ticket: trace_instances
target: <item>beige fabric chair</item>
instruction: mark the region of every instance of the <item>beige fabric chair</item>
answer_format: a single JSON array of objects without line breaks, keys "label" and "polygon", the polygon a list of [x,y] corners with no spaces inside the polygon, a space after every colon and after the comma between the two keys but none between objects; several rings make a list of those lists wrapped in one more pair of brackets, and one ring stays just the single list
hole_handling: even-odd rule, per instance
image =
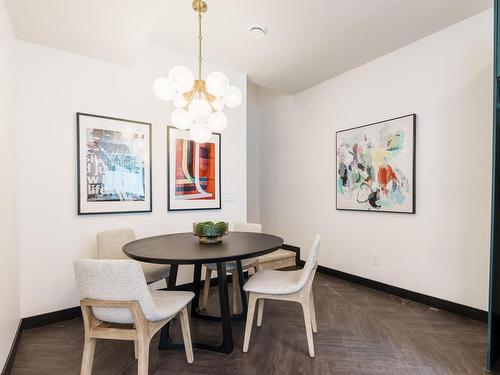
[{"label": "beige fabric chair", "polygon": [[[129,242],[134,241],[136,238],[134,231],[130,228],[123,228],[125,229],[110,230],[97,233],[97,242],[98,258],[103,259],[129,259],[122,251],[123,246]],[[156,264],[141,262],[139,262],[143,270],[147,283],[153,283],[164,279],[167,283],[170,269],[169,265]]]},{"label": "beige fabric chair", "polygon": [[[230,262],[226,262],[226,270],[231,274],[232,280],[232,306],[233,314],[241,312],[241,299],[239,285],[239,279],[236,262],[234,260]],[[206,264],[206,270],[204,283],[203,294],[200,303],[200,309],[206,309],[208,299],[209,295],[211,275],[217,268],[216,263],[212,263],[210,264]],[[254,223],[235,223],[234,226],[233,231],[262,233],[262,225]],[[250,259],[246,259],[242,261],[242,268],[245,270],[253,267],[257,267],[257,258]]]},{"label": "beige fabric chair", "polygon": [[193,363],[193,355],[187,306],[194,296],[193,292],[175,291],[149,291],[142,269],[138,262],[131,260],[107,260],[81,259],[74,262],[75,277],[78,289],[84,322],[85,339],[81,370],[81,375],[91,375],[96,339],[134,340],[135,355],[138,360],[138,375],[148,375],[149,353],[149,347],[152,336],[157,332],[176,315],[180,314],[180,319],[185,347],[187,362]]},{"label": "beige fabric chair", "polygon": [[249,293],[249,300],[243,348],[243,352],[247,352],[249,344],[256,304],[258,303],[257,327],[261,327],[262,322],[265,299],[271,299],[297,302],[301,304],[303,309],[307,338],[310,357],[314,357],[313,332],[317,333],[317,326],[313,296],[312,289],[312,285],[317,266],[317,260],[320,244],[320,236],[317,234],[310,251],[309,257],[303,269],[295,271],[287,271],[265,270],[259,271],[246,282],[243,289]]}]

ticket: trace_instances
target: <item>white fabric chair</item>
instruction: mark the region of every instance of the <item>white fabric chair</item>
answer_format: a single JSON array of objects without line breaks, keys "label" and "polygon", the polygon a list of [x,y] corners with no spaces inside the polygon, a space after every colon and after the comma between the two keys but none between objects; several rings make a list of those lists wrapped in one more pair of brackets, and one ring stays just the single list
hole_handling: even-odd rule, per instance
[{"label": "white fabric chair", "polygon": [[265,270],[259,271],[246,282],[243,289],[249,293],[249,297],[248,312],[243,347],[243,351],[247,353],[249,344],[256,304],[258,303],[258,307],[257,326],[260,327],[262,323],[264,304],[264,299],[269,299],[291,301],[297,302],[301,304],[303,309],[309,352],[310,356],[314,358],[313,332],[317,333],[317,327],[314,303],[312,289],[312,285],[317,266],[317,261],[320,244],[320,236],[317,234],[315,240],[311,248],[308,259],[303,269],[295,271],[287,271]]},{"label": "white fabric chair", "polygon": [[[129,242],[134,241],[136,238],[134,231],[130,228],[123,228],[125,229],[110,230],[97,233],[97,241],[98,259],[129,259],[122,251],[123,246]],[[139,262],[143,270],[146,280],[148,284],[156,282],[165,279],[166,283],[168,283],[168,278],[171,266],[167,265]]]},{"label": "white fabric chair", "polygon": [[[75,277],[81,301],[80,302],[84,321],[85,337],[81,371],[81,375],[91,375],[96,339],[113,339],[134,341],[135,354],[138,359],[138,375],[148,375],[149,351],[150,342],[155,333],[180,312],[180,319],[188,364],[193,362],[193,356],[187,305],[194,297],[194,293],[181,291],[149,291],[142,269],[138,262],[131,260],[107,260],[81,259],[74,262]],[[118,324],[133,324],[132,328],[116,326]],[[115,324],[111,328],[108,323]]]},{"label": "white fabric chair", "polygon": [[[232,305],[233,315],[241,311],[241,301],[239,285],[239,277],[238,275],[236,261],[232,261],[230,262],[226,262],[226,270],[232,275]],[[211,263],[209,264],[205,264],[206,269],[203,293],[200,303],[200,309],[206,309],[208,299],[212,272],[216,271],[217,267],[216,263]],[[262,233],[262,225],[255,223],[235,223],[234,226],[233,231]],[[253,258],[249,259],[242,260],[242,269],[245,270],[253,267],[257,268],[257,258]]]}]

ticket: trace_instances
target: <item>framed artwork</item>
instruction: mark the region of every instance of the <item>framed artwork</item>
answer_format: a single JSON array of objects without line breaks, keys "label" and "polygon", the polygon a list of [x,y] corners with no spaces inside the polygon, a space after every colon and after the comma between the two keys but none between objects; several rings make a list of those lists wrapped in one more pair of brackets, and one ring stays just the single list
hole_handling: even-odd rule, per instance
[{"label": "framed artwork", "polygon": [[82,113],[77,113],[78,193],[78,215],[97,214],[144,212],[152,212],[151,147],[151,124],[149,123]]},{"label": "framed artwork", "polygon": [[168,157],[168,211],[191,210],[221,209],[221,134],[214,133],[208,142],[200,144],[191,140],[188,131],[169,126],[167,129]]},{"label": "framed artwork", "polygon": [[415,149],[416,113],[400,117],[336,132],[336,210],[349,210],[383,212],[408,213],[415,214]]}]

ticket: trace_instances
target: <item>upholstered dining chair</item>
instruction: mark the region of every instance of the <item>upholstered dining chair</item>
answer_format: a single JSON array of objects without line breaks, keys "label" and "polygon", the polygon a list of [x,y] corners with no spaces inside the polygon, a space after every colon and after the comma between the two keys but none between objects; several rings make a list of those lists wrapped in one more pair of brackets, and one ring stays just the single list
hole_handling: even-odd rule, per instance
[{"label": "upholstered dining chair", "polygon": [[74,262],[75,277],[80,297],[80,302],[83,316],[85,337],[81,369],[81,375],[90,375],[92,371],[93,358],[97,339],[129,340],[134,342],[135,355],[138,360],[138,375],[147,375],[149,363],[149,346],[153,335],[175,316],[179,313],[187,360],[188,364],[193,362],[193,355],[187,306],[194,296],[193,292],[175,291],[149,291],[142,269],[138,262],[131,260],[109,260],[81,259]]},{"label": "upholstered dining chair", "polygon": [[[134,231],[130,228],[125,228],[121,229],[111,230],[97,233],[97,241],[98,259],[129,259],[122,251],[123,246],[129,242],[134,241],[136,238]],[[150,284],[164,279],[167,284],[170,269],[170,265],[153,264],[151,263],[139,262],[143,270],[147,283]]]},{"label": "upholstered dining chair", "polygon": [[[239,279],[236,262],[232,261],[230,262],[226,262],[226,270],[231,274],[232,280],[232,306],[233,314],[241,312],[241,301],[239,285]],[[200,303],[200,309],[205,309],[207,305],[210,287],[210,283],[212,272],[217,271],[217,266],[215,262],[210,264],[205,264],[206,270],[202,297]],[[262,233],[262,225],[255,223],[235,223],[232,231],[247,232],[251,232]],[[246,259],[242,261],[242,269],[246,270],[250,268],[257,268],[257,258],[250,259]]]},{"label": "upholstered dining chair", "polygon": [[310,357],[314,357],[313,332],[317,334],[317,326],[313,295],[312,290],[312,285],[317,266],[317,261],[320,244],[320,236],[316,234],[316,237],[311,248],[307,262],[302,270],[290,271],[265,270],[259,271],[246,282],[244,286],[244,290],[249,293],[248,313],[247,317],[246,324],[243,348],[243,352],[247,352],[248,350],[256,304],[258,304],[257,328],[262,325],[264,306],[264,300],[268,299],[297,302],[302,305],[309,352]]}]

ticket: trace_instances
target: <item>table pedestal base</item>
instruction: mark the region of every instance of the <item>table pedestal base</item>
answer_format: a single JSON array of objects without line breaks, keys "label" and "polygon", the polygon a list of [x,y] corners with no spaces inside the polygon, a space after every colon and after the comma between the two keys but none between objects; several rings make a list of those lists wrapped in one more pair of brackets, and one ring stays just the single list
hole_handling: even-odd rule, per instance
[{"label": "table pedestal base", "polygon": [[[218,345],[212,345],[196,342],[193,343],[193,347],[199,349],[209,350],[221,353],[230,354],[233,350],[233,342],[231,320],[243,321],[246,320],[247,310],[247,302],[246,295],[243,289],[244,280],[241,260],[237,260],[237,267],[239,278],[239,286],[243,310],[241,314],[231,316],[229,304],[229,298],[226,273],[226,267],[224,262],[217,263],[217,280],[221,315],[220,317],[199,313],[198,307],[199,303],[201,280],[201,264],[195,264],[194,270],[193,285],[195,296],[191,303],[191,318],[222,322],[222,344]],[[184,349],[184,344],[172,343],[169,337],[169,323],[161,329],[159,348],[160,350],[179,349]],[[178,267],[178,265],[172,265],[170,272],[167,289],[170,290],[175,290]]]}]

